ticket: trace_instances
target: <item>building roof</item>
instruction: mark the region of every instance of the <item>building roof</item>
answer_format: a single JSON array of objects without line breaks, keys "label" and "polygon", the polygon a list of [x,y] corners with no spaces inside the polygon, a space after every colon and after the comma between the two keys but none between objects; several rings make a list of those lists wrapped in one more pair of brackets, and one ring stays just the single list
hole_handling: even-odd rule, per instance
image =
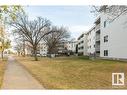
[{"label": "building roof", "polygon": [[99,21],[100,23],[100,18],[101,18],[99,14],[98,17],[95,19],[94,24],[98,23]]},{"label": "building roof", "polygon": [[83,36],[84,38],[85,33],[82,33],[78,38],[78,40],[82,38]]},{"label": "building roof", "polygon": [[91,29],[90,28],[86,34],[90,33],[94,28],[95,30],[95,24]]}]

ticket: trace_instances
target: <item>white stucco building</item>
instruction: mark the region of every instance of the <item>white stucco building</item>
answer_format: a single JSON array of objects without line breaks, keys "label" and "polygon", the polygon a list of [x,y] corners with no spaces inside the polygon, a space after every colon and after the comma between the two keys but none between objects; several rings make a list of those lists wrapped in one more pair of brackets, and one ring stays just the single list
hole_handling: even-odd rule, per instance
[{"label": "white stucco building", "polygon": [[[59,44],[58,53],[64,53],[66,51],[70,53],[71,53],[75,54],[76,50],[76,46],[77,42],[75,41],[64,41],[66,42],[62,42]],[[43,40],[42,39],[39,43],[37,50],[38,57],[39,56],[47,56],[48,52],[48,47],[45,41]],[[33,51],[29,43],[25,43],[25,51],[26,55],[32,55],[33,53]]]},{"label": "white stucco building", "polygon": [[87,50],[86,48],[88,55],[95,54],[95,27],[92,27],[87,33],[87,38],[86,36],[87,41],[87,45],[86,43],[87,46]]},{"label": "white stucco building", "polygon": [[45,41],[42,40],[39,44],[40,46],[40,50],[39,48],[41,56],[47,56],[48,50],[48,46],[47,46]]},{"label": "white stucco building", "polygon": [[58,49],[58,53],[61,54],[65,54],[72,55],[76,53],[76,49],[77,41],[73,40],[69,41],[64,41],[60,43],[59,42]]},{"label": "white stucco building", "polygon": [[86,33],[82,33],[78,38],[77,40],[78,48],[78,55],[88,55],[87,48],[87,37]]},{"label": "white stucco building", "polygon": [[112,22],[108,20],[108,15],[104,14],[101,14],[101,19],[100,17],[101,21],[101,26],[100,41],[101,41],[100,48],[100,57],[107,58],[122,59],[127,59],[127,43],[126,45],[127,39],[127,14],[123,14],[118,17],[113,21]]},{"label": "white stucco building", "polygon": [[[98,57],[104,58],[119,59],[127,59],[127,27],[127,13],[124,13],[119,16],[115,19],[111,21],[110,16],[105,13],[101,13],[96,19],[94,23],[96,25],[90,29],[86,34],[82,34],[78,39],[78,50],[79,54],[81,52],[84,54],[82,55],[89,54],[87,55],[91,54],[96,53],[94,54]],[[85,42],[87,43],[84,43]]]},{"label": "white stucco building", "polygon": [[[47,56],[48,49],[47,51],[48,48],[45,42],[43,40],[39,42],[37,50],[37,55],[40,56]],[[28,55],[32,55],[33,53],[33,49],[30,47],[33,47],[29,44],[31,43],[25,42],[25,54]]]},{"label": "white stucco building", "polygon": [[95,41],[96,35],[95,31],[95,27],[96,26],[92,27],[89,31],[82,34],[78,37],[78,54],[81,55],[90,55],[95,54],[95,47],[96,39]]},{"label": "white stucco building", "polygon": [[68,41],[65,43],[65,47],[68,48],[66,49],[74,53],[76,52],[76,47],[77,41]]}]

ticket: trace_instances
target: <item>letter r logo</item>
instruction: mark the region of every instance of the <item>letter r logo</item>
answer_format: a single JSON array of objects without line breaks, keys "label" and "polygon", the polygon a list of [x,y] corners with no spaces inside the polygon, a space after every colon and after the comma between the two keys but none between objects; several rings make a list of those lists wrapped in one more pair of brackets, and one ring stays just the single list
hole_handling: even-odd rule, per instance
[{"label": "letter r logo", "polygon": [[112,73],[112,85],[124,85],[124,73]]}]

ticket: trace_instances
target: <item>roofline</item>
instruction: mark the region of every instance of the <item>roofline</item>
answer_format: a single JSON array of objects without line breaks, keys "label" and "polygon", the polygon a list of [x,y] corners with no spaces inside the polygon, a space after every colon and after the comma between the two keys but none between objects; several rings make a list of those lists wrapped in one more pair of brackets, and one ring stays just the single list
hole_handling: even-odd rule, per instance
[{"label": "roofline", "polygon": [[94,25],[97,21],[98,20],[102,17],[99,15],[98,15],[94,22]]},{"label": "roofline", "polygon": [[95,27],[95,24],[94,26],[90,28],[86,34],[87,34],[92,31]]}]

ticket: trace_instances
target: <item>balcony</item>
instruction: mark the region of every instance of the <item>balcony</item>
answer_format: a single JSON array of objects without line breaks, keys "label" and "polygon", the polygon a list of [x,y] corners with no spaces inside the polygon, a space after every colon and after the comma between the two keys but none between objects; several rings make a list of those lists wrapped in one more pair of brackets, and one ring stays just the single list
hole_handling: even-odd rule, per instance
[{"label": "balcony", "polygon": [[96,45],[95,48],[96,53],[96,57],[99,57],[100,55],[100,45]]},{"label": "balcony", "polygon": [[99,34],[97,35],[96,36],[96,41],[100,41],[100,34]]},{"label": "balcony", "polygon": [[98,42],[96,42],[95,47],[95,51],[100,51],[100,43]]},{"label": "balcony", "polygon": [[96,52],[96,57],[100,57],[100,52]]},{"label": "balcony", "polygon": [[95,51],[100,51],[100,46],[98,44],[95,48]]}]

